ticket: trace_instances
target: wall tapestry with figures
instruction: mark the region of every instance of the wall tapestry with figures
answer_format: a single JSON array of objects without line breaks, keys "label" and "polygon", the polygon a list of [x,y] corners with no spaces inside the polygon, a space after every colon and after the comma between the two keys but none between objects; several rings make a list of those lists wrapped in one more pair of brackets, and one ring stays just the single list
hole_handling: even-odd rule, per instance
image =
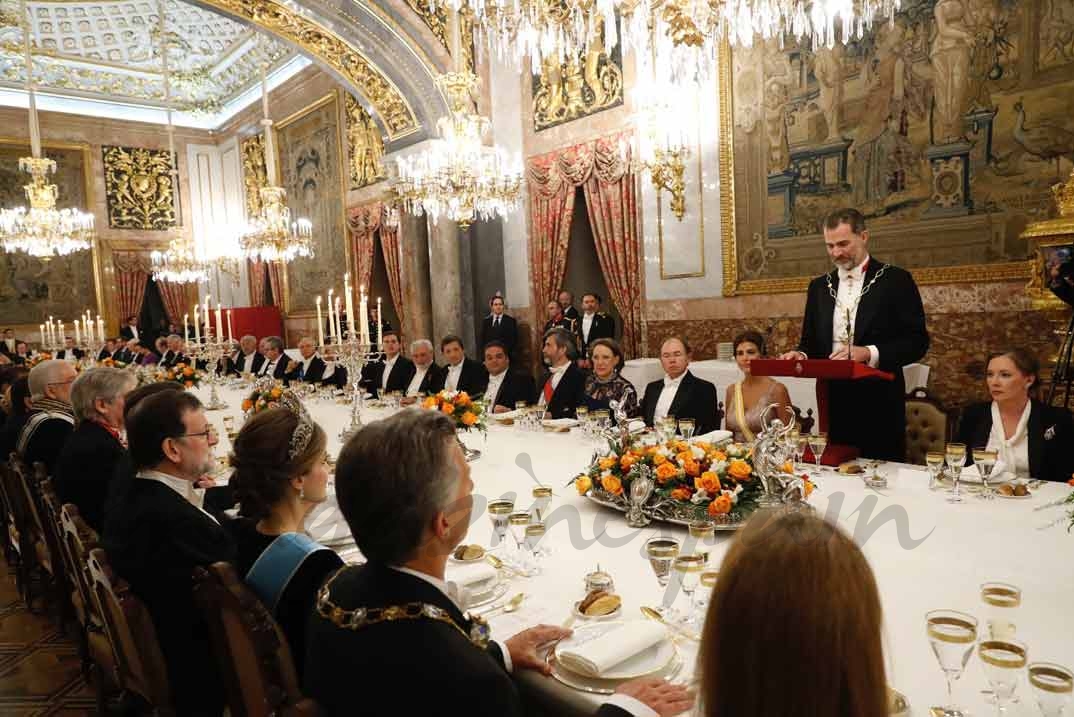
[{"label": "wall tapestry with figures", "polygon": [[544,61],[539,75],[533,75],[532,92],[534,130],[539,131],[607,109],[621,105],[623,101],[623,83],[621,43],[617,43],[609,54],[605,48],[601,32],[586,52],[562,61],[552,52]]},{"label": "wall tapestry with figures", "polygon": [[312,222],[314,257],[293,260],[287,264],[286,312],[291,313],[314,312],[316,296],[341,283],[340,268],[347,266],[346,241],[344,217],[345,177],[344,147],[339,97],[337,92],[333,92],[277,124],[281,184],[287,190],[287,201],[293,218],[305,217]]},{"label": "wall tapestry with figures", "polygon": [[[87,307],[86,297],[96,296],[92,251],[86,251],[44,261],[21,252],[0,252],[0,325],[27,324],[39,325],[50,316],[73,318]],[[88,171],[89,161],[88,148],[72,145],[46,144],[43,149],[45,156],[57,162],[57,172],[50,178],[58,187],[57,208],[77,207],[84,210],[93,205],[89,193]],[[0,207],[26,206],[27,202],[23,187],[28,181],[28,175],[18,169],[18,158],[30,155],[30,147],[19,142],[0,140]]]},{"label": "wall tapestry with figures", "polygon": [[166,150],[112,146],[103,146],[103,156],[109,227],[115,229],[166,230],[179,225],[177,193],[172,174],[174,157]]},{"label": "wall tapestry with figures", "polygon": [[869,219],[872,253],[914,271],[921,283],[1029,277],[1028,246],[1018,236],[1027,223],[1049,216],[1052,204],[1050,186],[1068,175],[1074,162],[1074,113],[1069,112],[1074,85],[1074,0],[904,0],[894,23],[879,22],[859,41],[811,51],[788,40],[734,49],[721,77],[721,136],[732,136],[733,174],[724,177],[734,196],[734,232],[725,231],[725,294],[800,290],[808,279],[831,268],[820,240],[820,222],[828,211],[843,206],[857,206]]}]

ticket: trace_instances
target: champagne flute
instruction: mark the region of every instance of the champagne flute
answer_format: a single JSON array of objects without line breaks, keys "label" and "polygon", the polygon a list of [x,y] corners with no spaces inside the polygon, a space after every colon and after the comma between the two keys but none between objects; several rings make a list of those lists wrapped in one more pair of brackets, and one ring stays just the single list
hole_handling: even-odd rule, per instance
[{"label": "champagne flute", "polygon": [[681,546],[680,541],[674,538],[666,537],[655,537],[648,540],[645,544],[645,550],[651,566],[659,585],[665,592],[664,600],[659,611],[663,613],[668,611],[670,606],[666,604],[668,593],[667,589],[670,579],[671,569],[674,559],[679,553]]},{"label": "champagne flute", "polygon": [[707,569],[701,572],[699,576],[699,589],[695,591],[693,602],[696,623],[700,625],[704,622],[713,589],[715,588],[718,578],[718,571]]},{"label": "champagne flute", "polygon": [[795,460],[796,464],[800,464],[804,463],[804,454],[805,450],[808,445],[808,435],[803,435],[799,434],[797,437],[795,449]]},{"label": "champagne flute", "polygon": [[588,406],[582,405],[576,407],[576,418],[579,422],[583,434],[588,437],[592,437],[592,425],[589,419],[590,413]]},{"label": "champagne flute", "polygon": [[508,526],[516,546],[516,552],[521,553],[521,548],[524,542],[526,526],[530,524],[530,516],[528,512],[514,512],[509,514],[508,519]]},{"label": "champagne flute", "polygon": [[[688,527],[690,536],[695,540],[698,547],[696,552],[704,557],[707,563],[710,551],[707,548],[712,546],[715,540],[715,523],[709,518],[695,520],[690,522]],[[699,547],[703,545],[707,547],[704,550]]]},{"label": "champagne flute", "polygon": [[785,445],[792,457],[792,461],[797,462],[796,455],[798,442],[800,435],[799,431],[796,429],[787,434],[785,441]]},{"label": "champagne flute", "polygon": [[687,597],[688,602],[692,603],[693,594],[698,585],[700,574],[705,570],[705,560],[700,554],[680,554],[674,558],[672,567],[677,577],[679,585]]},{"label": "champagne flute", "polygon": [[948,502],[955,503],[961,503],[963,500],[960,493],[960,477],[962,468],[965,464],[966,454],[966,448],[965,444],[959,443],[947,443],[945,447],[945,457],[947,465],[951,470],[953,482],[953,492],[947,499]]},{"label": "champagne flute", "polygon": [[808,444],[813,452],[816,465],[816,476],[821,475],[821,459],[827,444],[827,435],[823,431],[816,434],[808,436]]},{"label": "champagne flute", "polygon": [[1015,640],[986,640],[979,644],[978,651],[988,683],[992,689],[995,700],[998,715],[1003,715],[1006,706],[1012,699],[1016,690],[1021,672],[1027,664],[1027,648],[1025,644]]},{"label": "champagne flute", "polygon": [[489,502],[487,508],[493,528],[494,539],[491,547],[495,547],[502,543],[508,529],[508,521],[509,517],[514,510],[514,501],[507,499],[498,499]]},{"label": "champagne flute", "polygon": [[1062,717],[1065,707],[1070,704],[1074,695],[1074,674],[1069,669],[1053,663],[1040,662],[1028,665],[1028,678],[1043,717]]},{"label": "champagne flute", "polygon": [[686,441],[689,441],[694,435],[696,425],[694,419],[690,418],[686,418],[678,420],[678,429]]},{"label": "champagne flute", "polygon": [[552,500],[552,488],[545,486],[537,486],[532,489],[532,494],[534,501],[532,508],[532,516],[536,522],[543,521]]},{"label": "champagne flute", "polygon": [[995,490],[989,486],[988,481],[998,457],[997,451],[989,450],[985,447],[975,447],[972,452],[974,462],[977,467],[981,477],[984,489],[981,495],[981,499],[994,499],[995,494]]},{"label": "champagne flute", "polygon": [[981,584],[980,589],[980,596],[985,605],[985,623],[988,638],[994,640],[1009,640],[1015,636],[1016,626],[1014,619],[1022,599],[1022,592],[1020,588],[1012,584],[992,581]]},{"label": "champagne flute", "polygon": [[952,610],[934,610],[926,614],[927,633],[931,647],[944,673],[947,687],[947,697],[949,705],[942,708],[945,717],[965,717],[961,709],[953,704],[953,683],[960,678],[971,654],[977,638],[977,620],[970,615]]},{"label": "champagne flute", "polygon": [[945,453],[938,451],[929,451],[926,455],[926,464],[930,477],[929,487],[932,489],[939,479],[945,462]]},{"label": "champagne flute", "polygon": [[543,522],[536,522],[525,525],[524,534],[524,540],[525,544],[532,554],[534,565],[529,575],[538,575],[541,571],[539,561],[539,544],[546,532],[546,527]]}]

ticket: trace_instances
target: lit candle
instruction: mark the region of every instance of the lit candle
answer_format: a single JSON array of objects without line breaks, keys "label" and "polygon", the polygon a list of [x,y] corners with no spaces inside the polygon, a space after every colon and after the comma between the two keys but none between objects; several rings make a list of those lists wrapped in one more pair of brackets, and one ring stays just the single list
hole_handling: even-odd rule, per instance
[{"label": "lit candle", "polygon": [[41,342],[41,346],[44,347],[46,343],[46,335],[45,324],[41,324],[40,326]]},{"label": "lit candle", "polygon": [[325,346],[324,341],[323,326],[321,305],[322,301],[322,297],[318,295],[315,300],[316,306],[316,316],[318,332],[319,346]]},{"label": "lit candle", "polygon": [[57,344],[61,344],[65,343],[64,338],[65,334],[64,325],[62,321],[58,321],[57,338],[58,339]]},{"label": "lit candle", "polygon": [[216,312],[216,327],[217,331],[216,333],[218,342],[222,342],[224,337],[224,329],[222,317],[222,306],[220,302],[218,302]]},{"label": "lit candle", "polygon": [[370,343],[369,331],[368,304],[363,284],[361,288],[360,301],[359,331],[360,341],[364,346]]},{"label": "lit candle", "polygon": [[377,329],[376,336],[378,349],[383,349],[382,337],[383,329],[382,304],[381,297],[377,297]]},{"label": "lit candle", "polygon": [[105,341],[104,327],[104,323],[99,314],[97,318],[98,333],[100,341]]},{"label": "lit candle", "polygon": [[183,322],[183,328],[184,342],[189,342],[189,313],[184,313]]},{"label": "lit candle", "polygon": [[333,298],[334,289],[329,287],[327,300],[328,306],[328,324],[329,336],[335,343],[335,324],[333,316],[334,309]]},{"label": "lit candle", "polygon": [[75,318],[74,323],[75,342],[76,346],[81,344],[81,334],[79,328],[79,319]]},{"label": "lit candle", "polygon": [[52,345],[54,342],[54,328],[53,323],[54,321],[53,316],[50,315],[47,322],[48,332],[49,345]]},{"label": "lit candle", "polygon": [[345,274],[344,279],[345,289],[344,287],[347,314],[352,336],[358,338],[359,335],[355,327],[356,316],[354,312],[353,291],[349,283],[349,274]]},{"label": "lit candle", "polygon": [[196,302],[193,307],[193,321],[195,337],[195,342],[200,343],[201,338],[199,316],[199,306]]},{"label": "lit candle", "polygon": [[210,302],[211,296],[207,294],[204,301],[203,319],[206,325],[206,340],[208,341],[212,333],[211,320],[211,306]]},{"label": "lit candle", "polygon": [[342,342],[342,323],[341,319],[342,305],[342,299],[338,295],[335,297],[336,333],[337,341]]},{"label": "lit candle", "polygon": [[228,336],[229,343],[233,343],[232,322],[231,317],[232,311],[229,309],[227,312]]}]

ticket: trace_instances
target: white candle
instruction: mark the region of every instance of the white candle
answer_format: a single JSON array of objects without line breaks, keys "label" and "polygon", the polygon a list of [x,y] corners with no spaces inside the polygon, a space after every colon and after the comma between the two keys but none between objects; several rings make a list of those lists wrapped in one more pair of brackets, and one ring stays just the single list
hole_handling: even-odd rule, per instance
[{"label": "white candle", "polygon": [[334,291],[334,288],[329,288],[327,296],[328,326],[329,338],[335,342],[335,331],[333,295]]},{"label": "white candle", "polygon": [[364,346],[370,343],[369,331],[368,304],[366,295],[364,291],[364,286],[361,287],[359,317],[359,329],[358,333],[360,337],[360,341]]},{"label": "white candle", "polygon": [[200,343],[201,338],[199,316],[199,306],[196,302],[193,307],[193,321],[195,337],[195,342]]},{"label": "white candle", "polygon": [[79,328],[79,319],[75,318],[74,323],[75,342],[76,346],[81,344],[81,334]]},{"label": "white candle", "polygon": [[336,324],[335,329],[337,340],[338,341],[342,342],[342,323],[341,319],[342,305],[342,299],[337,295],[335,298],[335,316]]},{"label": "white candle", "polygon": [[47,322],[49,345],[53,345],[53,316],[50,315]]},{"label": "white candle", "polygon": [[183,330],[184,342],[189,342],[189,313],[184,313],[183,322]]},{"label": "white candle", "polygon": [[322,314],[321,306],[322,298],[319,294],[316,298],[316,316],[318,332],[319,346],[323,347],[325,345],[324,340]]},{"label": "white candle", "polygon": [[349,283],[349,275],[345,273],[345,297],[347,314],[352,336],[356,338],[360,335],[356,330],[355,322],[356,318],[354,311],[353,294],[353,290]]},{"label": "white candle", "polygon": [[65,337],[65,333],[63,321],[58,321],[58,327],[57,332],[58,344],[65,344],[64,337]]},{"label": "white candle", "polygon": [[204,302],[203,319],[206,324],[206,340],[208,341],[212,333],[211,318],[211,305],[210,303],[211,295],[206,295]]},{"label": "white candle", "polygon": [[105,341],[104,323],[100,315],[97,315],[97,320],[99,339],[101,342]]},{"label": "white candle", "polygon": [[217,341],[222,343],[224,336],[224,328],[222,318],[222,306],[220,302],[218,302],[216,312]]},{"label": "white candle", "polygon": [[229,343],[233,343],[232,322],[231,317],[232,311],[229,309],[227,312],[228,337]]},{"label": "white candle", "polygon": [[378,349],[383,349],[382,337],[383,329],[382,306],[382,302],[381,297],[377,297],[377,329],[376,336]]},{"label": "white candle", "polygon": [[45,324],[41,324],[40,326],[41,342],[41,346],[44,347],[46,343],[46,337]]}]

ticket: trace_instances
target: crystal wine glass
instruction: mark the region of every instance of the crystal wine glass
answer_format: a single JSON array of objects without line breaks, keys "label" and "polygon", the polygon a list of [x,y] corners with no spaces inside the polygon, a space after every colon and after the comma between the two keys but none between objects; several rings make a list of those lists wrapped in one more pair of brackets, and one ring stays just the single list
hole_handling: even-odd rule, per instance
[{"label": "crystal wine glass", "polygon": [[695,430],[695,420],[691,418],[686,418],[678,420],[678,430],[687,442],[693,437]]},{"label": "crystal wine glass", "polygon": [[978,447],[973,449],[972,453],[974,462],[977,467],[980,474],[984,488],[981,494],[981,498],[986,499],[993,499],[995,494],[995,490],[989,486],[988,482],[997,459],[998,455],[997,451],[989,450],[984,447]]},{"label": "crystal wine glass", "polygon": [[532,508],[532,516],[534,520],[539,522],[544,520],[552,499],[552,488],[545,486],[537,486],[532,489],[532,494],[534,501]]},{"label": "crystal wine glass", "polygon": [[508,526],[515,543],[517,552],[521,554],[521,549],[524,542],[526,526],[530,524],[530,516],[528,512],[513,512],[508,517]]},{"label": "crystal wine glass", "polygon": [[955,503],[959,503],[963,500],[960,493],[960,477],[962,469],[965,464],[966,454],[966,448],[965,444],[959,443],[947,443],[945,447],[945,457],[947,465],[951,471],[953,482],[953,491],[947,499],[948,502]]},{"label": "crystal wine glass", "polygon": [[786,436],[785,445],[793,460],[796,462],[796,456],[797,446],[800,434],[798,430],[793,430]]},{"label": "crystal wine glass", "polygon": [[961,709],[953,704],[953,683],[960,678],[974,647],[977,637],[977,620],[970,615],[952,610],[934,610],[926,614],[927,632],[929,642],[946,679],[948,706],[943,707],[944,717],[965,717]]},{"label": "crystal wine glass", "polygon": [[821,475],[821,459],[827,444],[827,437],[826,433],[821,432],[808,437],[808,443],[814,455],[816,466],[816,475]]},{"label": "crystal wine glass", "polygon": [[[665,604],[667,600],[667,588],[670,579],[672,563],[680,551],[681,545],[680,541],[674,538],[666,537],[655,537],[648,540],[645,544],[645,550],[651,566],[660,587],[665,590]],[[662,603],[661,611],[667,611],[670,606]]]},{"label": "crystal wine glass", "polygon": [[709,518],[695,520],[690,522],[688,527],[690,537],[696,541],[696,553],[704,557],[707,563],[709,555],[709,549],[715,541],[715,523]]},{"label": "crystal wine glass", "polygon": [[579,422],[583,434],[587,437],[593,436],[592,423],[590,420],[590,412],[588,406],[581,405],[576,407],[576,418]]},{"label": "crystal wine glass", "polygon": [[678,580],[679,585],[687,597],[688,602],[692,602],[692,596],[699,582],[700,574],[705,570],[705,560],[700,554],[680,554],[674,558],[672,566]]},{"label": "crystal wine glass", "polygon": [[546,532],[546,527],[543,522],[536,522],[526,525],[524,531],[524,541],[527,548],[531,551],[533,558],[533,567],[530,571],[530,575],[538,575],[541,571],[539,561],[539,544]]},{"label": "crystal wine glass", "polygon": [[795,449],[795,460],[796,464],[802,464],[804,461],[805,450],[808,445],[808,435],[803,435],[799,434],[797,437]]},{"label": "crystal wine glass", "polygon": [[699,589],[695,591],[693,599],[693,604],[695,619],[698,625],[703,624],[706,615],[712,592],[716,585],[718,577],[718,571],[708,569],[701,572],[699,576]]},{"label": "crystal wine glass", "polygon": [[1027,646],[1017,640],[986,640],[979,644],[978,651],[986,678],[993,692],[998,715],[1003,715],[1006,705],[1010,703],[1016,690],[1022,670],[1027,666]]},{"label": "crystal wine glass", "polygon": [[598,435],[608,428],[611,418],[610,410],[605,409],[599,409],[592,412],[596,420],[596,426],[598,433]]},{"label": "crystal wine glass", "polygon": [[496,547],[502,543],[508,529],[508,519],[514,509],[514,501],[506,499],[499,499],[488,502],[487,509],[492,524],[494,537],[492,547]]},{"label": "crystal wine glass", "polygon": [[930,482],[929,487],[932,488],[939,479],[945,462],[945,453],[938,451],[930,451],[926,453],[926,464],[930,477]]},{"label": "crystal wine glass", "polygon": [[1020,588],[1012,584],[1001,582],[985,582],[980,587],[980,595],[985,607],[985,624],[987,638],[994,640],[1009,640],[1015,636],[1016,626],[1014,619],[1017,613],[1017,608],[1021,605],[1022,593]]},{"label": "crystal wine glass", "polygon": [[1070,704],[1074,695],[1074,673],[1070,670],[1057,664],[1041,662],[1028,665],[1028,678],[1043,717],[1062,717],[1065,707]]}]

